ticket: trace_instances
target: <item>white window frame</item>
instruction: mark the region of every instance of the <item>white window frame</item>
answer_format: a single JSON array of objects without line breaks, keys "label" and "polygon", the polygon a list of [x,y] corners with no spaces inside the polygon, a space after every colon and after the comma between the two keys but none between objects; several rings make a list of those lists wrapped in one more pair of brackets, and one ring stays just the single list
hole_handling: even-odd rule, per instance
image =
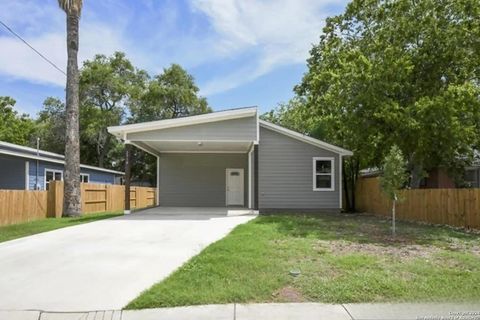
[{"label": "white window frame", "polygon": [[[84,173],[80,173],[80,177],[85,176],[88,178],[88,182],[86,183],[90,183],[90,174]],[[83,184],[83,180],[81,177],[81,181]]]},{"label": "white window frame", "polygon": [[[60,170],[46,168],[44,170],[44,190],[47,190],[46,185],[47,187],[47,181],[46,179],[47,171],[53,173],[53,176],[55,176],[55,173],[59,173],[61,174],[61,178],[60,181],[63,181],[63,172],[64,171]],[[59,180],[55,180],[53,181],[57,181]]]},{"label": "white window frame", "polygon": [[[334,191],[335,189],[335,158],[333,157],[313,157],[312,177],[313,183],[313,191]],[[319,175],[330,175],[331,177],[331,187],[329,188],[316,188],[316,176]],[[316,170],[316,162],[319,161],[330,161],[331,163],[331,173],[329,174],[325,174],[317,173]]]}]

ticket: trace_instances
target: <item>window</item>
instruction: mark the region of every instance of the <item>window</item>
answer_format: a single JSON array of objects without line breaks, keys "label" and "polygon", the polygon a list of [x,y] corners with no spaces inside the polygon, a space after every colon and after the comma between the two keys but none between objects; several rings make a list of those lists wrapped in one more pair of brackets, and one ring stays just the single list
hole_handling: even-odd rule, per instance
[{"label": "window", "polygon": [[89,174],[82,174],[84,173],[80,174],[80,182],[83,183],[89,183]]},{"label": "window", "polygon": [[314,157],[313,160],[313,191],[334,191],[334,158]]},{"label": "window", "polygon": [[45,173],[44,190],[48,190],[48,183],[51,181],[62,181],[63,179],[63,172],[59,170],[49,169],[45,169]]}]

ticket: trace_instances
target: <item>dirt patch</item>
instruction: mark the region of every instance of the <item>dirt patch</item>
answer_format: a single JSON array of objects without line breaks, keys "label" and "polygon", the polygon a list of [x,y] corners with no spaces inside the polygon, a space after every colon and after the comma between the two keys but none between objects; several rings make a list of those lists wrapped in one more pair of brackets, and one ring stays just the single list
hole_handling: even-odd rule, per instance
[{"label": "dirt patch", "polygon": [[361,253],[382,256],[389,256],[402,259],[425,258],[429,258],[434,254],[440,252],[439,248],[432,246],[427,246],[407,244],[403,245],[383,245],[368,243],[359,243],[344,241],[321,241],[315,249],[325,248],[333,254],[340,255],[344,255],[356,253]]},{"label": "dirt patch", "polygon": [[301,292],[297,289],[290,286],[286,286],[286,287],[280,289],[274,292],[272,295],[275,301],[286,302],[301,302],[306,301]]}]

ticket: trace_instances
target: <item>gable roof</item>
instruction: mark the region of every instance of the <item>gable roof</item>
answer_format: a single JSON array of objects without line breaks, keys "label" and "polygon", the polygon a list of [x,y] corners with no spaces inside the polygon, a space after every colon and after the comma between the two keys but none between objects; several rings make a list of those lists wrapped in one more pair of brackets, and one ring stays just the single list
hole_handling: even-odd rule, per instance
[{"label": "gable roof", "polygon": [[290,137],[298,140],[339,154],[343,156],[352,156],[353,152],[331,144],[325,142],[302,134],[297,132],[263,120],[259,120],[260,126]]},{"label": "gable roof", "polygon": [[192,125],[207,123],[211,122],[236,119],[252,116],[256,116],[257,112],[257,107],[247,107],[243,108],[233,109],[204,114],[171,119],[167,119],[126,125],[108,127],[108,132],[122,139],[124,134],[129,133],[162,129]]},{"label": "gable roof", "polygon": [[[27,159],[30,159],[59,164],[65,164],[64,157],[63,155],[55,153],[42,150],[38,150],[38,156],[37,153],[37,149],[18,145],[2,141],[0,141],[0,154]],[[81,168],[104,172],[120,175],[124,175],[124,172],[87,165],[81,164],[80,165]]]}]

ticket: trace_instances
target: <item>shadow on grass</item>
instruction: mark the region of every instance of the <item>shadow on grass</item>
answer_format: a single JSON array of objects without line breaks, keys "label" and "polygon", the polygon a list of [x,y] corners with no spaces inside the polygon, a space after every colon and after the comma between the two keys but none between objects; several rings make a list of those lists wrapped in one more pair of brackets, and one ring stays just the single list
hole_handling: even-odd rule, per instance
[{"label": "shadow on grass", "polygon": [[411,222],[397,221],[396,226],[397,233],[394,238],[391,233],[391,220],[386,218],[363,214],[345,214],[323,213],[321,214],[283,215],[276,215],[262,216],[254,222],[262,224],[275,224],[277,231],[287,237],[311,238],[325,241],[340,240],[362,243],[368,243],[387,246],[414,245],[443,245],[450,242],[467,242],[480,240],[480,235],[444,226],[435,226],[422,224]]}]

